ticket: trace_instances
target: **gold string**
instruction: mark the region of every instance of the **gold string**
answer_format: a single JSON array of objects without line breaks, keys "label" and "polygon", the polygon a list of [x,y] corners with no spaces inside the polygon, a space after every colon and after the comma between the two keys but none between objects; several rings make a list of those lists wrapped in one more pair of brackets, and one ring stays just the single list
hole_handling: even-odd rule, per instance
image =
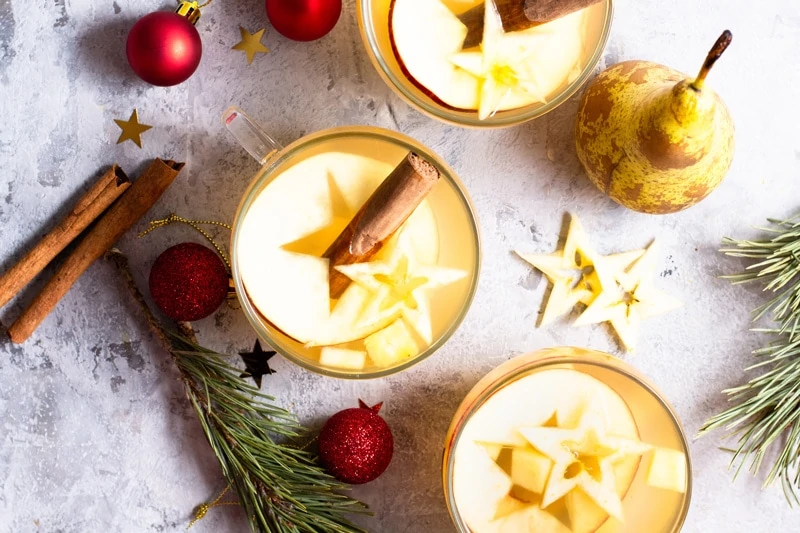
[{"label": "gold string", "polygon": [[198,506],[195,516],[185,529],[188,530],[198,522],[203,519],[211,508],[219,506],[230,505],[239,505],[239,503],[234,501],[221,502],[220,501],[229,490],[231,486],[227,486],[217,497],[217,498],[210,503],[204,503]]},{"label": "gold string", "polygon": [[143,237],[154,230],[158,228],[166,226],[175,222],[185,223],[197,231],[211,243],[222,258],[230,271],[231,269],[231,264],[226,254],[221,247],[207,232],[197,225],[216,225],[231,230],[231,226],[227,224],[215,221],[197,220],[192,220],[184,218],[173,213],[163,219],[151,221],[148,228],[137,235],[139,238]]}]

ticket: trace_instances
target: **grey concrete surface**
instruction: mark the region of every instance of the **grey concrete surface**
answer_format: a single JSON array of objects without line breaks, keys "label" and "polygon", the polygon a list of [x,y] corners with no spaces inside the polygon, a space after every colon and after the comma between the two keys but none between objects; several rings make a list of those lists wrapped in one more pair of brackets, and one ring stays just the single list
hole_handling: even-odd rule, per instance
[{"label": "grey concrete surface", "polygon": [[[242,106],[284,144],[318,129],[345,124],[369,124],[398,129],[433,147],[458,171],[469,188],[481,221],[484,257],[479,293],[464,325],[438,354],[409,371],[386,379],[357,383],[325,379],[278,359],[263,387],[310,426],[319,426],[329,415],[362,399],[385,402],[384,413],[396,436],[395,459],[384,477],[356,491],[376,512],[365,524],[372,532],[424,533],[452,531],[439,481],[442,441],[452,413],[471,386],[488,370],[516,354],[551,345],[574,344],[619,353],[605,326],[573,328],[566,321],[543,330],[533,327],[547,283],[509,252],[518,246],[539,253],[554,249],[565,211],[576,211],[602,253],[639,248],[656,236],[665,253],[658,286],[684,299],[681,310],[647,321],[637,354],[625,358],[656,382],[675,406],[690,433],[726,403],[718,391],[741,382],[750,351],[764,340],[748,330],[748,311],[764,300],[756,288],[733,287],[716,277],[742,265],[715,252],[723,235],[755,235],[749,228],[770,216],[787,216],[800,207],[797,87],[800,83],[800,4],[792,0],[620,1],[602,66],[641,57],[694,73],[711,43],[725,26],[733,31],[735,42],[708,79],[730,107],[737,126],[737,155],[727,181],[702,204],[681,214],[659,217],[631,213],[603,197],[582,174],[571,143],[576,97],[543,118],[515,128],[493,131],[462,130],[434,122],[409,108],[385,86],[369,62],[359,38],[353,0],[346,1],[341,22],[329,36],[312,44],[288,42],[268,26],[262,0],[215,0],[198,26],[205,47],[202,65],[191,80],[175,88],[155,88],[135,79],[124,58],[125,32],[139,16],[174,5],[170,1],[0,0],[0,271],[8,267],[60,217],[101,168],[117,161],[133,176],[155,155],[187,161],[187,168],[146,219],[174,212],[194,218],[230,221],[240,196],[257,167],[223,130],[218,117],[231,103]],[[217,465],[182,394],[169,360],[158,348],[111,266],[99,263],[92,266],[27,344],[0,344],[0,532],[182,532],[196,505],[213,497],[223,485]],[[743,474],[734,485],[717,435],[692,443],[696,482],[686,533],[800,532],[800,516],[789,508],[777,486],[761,492],[760,481]],[[144,219],[118,243],[129,256],[142,287],[154,258],[170,244],[202,238],[178,225],[136,240]],[[231,353],[251,346],[254,336],[240,312],[225,308],[196,325],[203,344]],[[248,528],[238,507],[215,508],[193,532],[244,532]],[[115,144],[119,131],[112,119],[127,118],[134,107],[152,129],[143,136],[144,148]],[[239,40],[239,24],[252,31],[267,25],[264,42],[272,51],[247,65],[243,54],[229,49]],[[51,273],[51,267],[0,313],[6,325],[15,319]]]}]

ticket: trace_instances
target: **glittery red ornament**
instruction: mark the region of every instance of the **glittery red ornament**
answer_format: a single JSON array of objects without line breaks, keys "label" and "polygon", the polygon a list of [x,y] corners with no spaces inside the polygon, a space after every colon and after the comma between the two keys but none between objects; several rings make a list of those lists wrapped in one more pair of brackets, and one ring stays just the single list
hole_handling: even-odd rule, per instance
[{"label": "glittery red ornament", "polygon": [[338,480],[352,484],[361,484],[374,480],[384,472],[391,461],[393,453],[393,438],[389,425],[378,415],[382,402],[370,408],[359,399],[359,407],[343,410],[333,415],[324,425],[319,436],[319,457],[324,468]]},{"label": "glittery red ornament", "polygon": [[267,14],[272,25],[278,32],[290,39],[297,41],[310,41],[318,39],[329,33],[338,22],[342,9],[342,0],[265,0]]},{"label": "glittery red ornament", "polygon": [[209,316],[222,304],[228,294],[229,278],[225,265],[216,253],[210,249],[199,244],[186,242],[172,247],[163,252],[156,260],[151,270],[149,278],[149,286],[152,297],[159,308],[168,316],[177,321],[193,321]]},{"label": "glittery red ornament", "polygon": [[146,82],[158,86],[172,86],[183,82],[193,74],[199,65],[202,54],[202,41],[194,24],[200,16],[196,2],[181,2],[177,12],[156,12],[148,14],[137,21],[131,29],[127,38],[126,51],[129,64],[137,75]]}]

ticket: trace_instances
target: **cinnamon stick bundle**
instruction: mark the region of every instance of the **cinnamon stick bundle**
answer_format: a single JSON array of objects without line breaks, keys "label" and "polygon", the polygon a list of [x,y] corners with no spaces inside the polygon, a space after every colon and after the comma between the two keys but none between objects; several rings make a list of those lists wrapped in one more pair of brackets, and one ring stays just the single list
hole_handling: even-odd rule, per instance
[{"label": "cinnamon stick bundle", "polygon": [[[494,0],[505,33],[525,30],[540,24],[547,23],[599,2],[601,0]],[[459,19],[467,28],[468,32],[463,45],[464,49],[479,45],[482,41],[485,17],[485,3],[481,4],[459,15]]]},{"label": "cinnamon stick bundle", "polygon": [[0,309],[4,306],[51,262],[53,258],[78,236],[112,204],[130,185],[130,180],[120,167],[113,164],[83,196],[66,216],[32,249],[18,262],[0,277]]},{"label": "cinnamon stick bundle", "polygon": [[145,171],[104,215],[82,240],[31,304],[8,330],[12,342],[21,343],[28,339],[33,332],[88,267],[99,258],[129,229],[150,209],[174,180],[185,164],[155,159]]},{"label": "cinnamon stick bundle", "polygon": [[380,251],[383,245],[400,227],[414,211],[438,181],[440,174],[436,167],[416,154],[410,152],[374,192],[322,257],[329,259],[330,298],[338,298],[352,281],[334,267],[367,261]]}]

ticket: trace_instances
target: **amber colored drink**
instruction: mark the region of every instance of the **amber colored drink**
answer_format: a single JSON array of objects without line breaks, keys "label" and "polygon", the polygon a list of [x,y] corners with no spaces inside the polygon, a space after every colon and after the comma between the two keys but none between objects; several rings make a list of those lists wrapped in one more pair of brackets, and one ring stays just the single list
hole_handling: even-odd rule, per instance
[{"label": "amber colored drink", "polygon": [[[427,148],[400,134],[376,128],[350,127],[324,131],[301,139],[270,160],[245,195],[237,214],[232,248],[234,277],[246,315],[261,337],[282,354],[304,367],[329,375],[351,378],[372,377],[399,371],[429,355],[448,339],[464,316],[474,293],[478,272],[479,240],[472,208],[460,182],[450,168]],[[370,288],[354,281],[338,301],[328,298],[327,265],[320,257],[373,192],[410,150],[419,154],[439,168],[442,178],[379,256],[369,260],[386,264],[395,261],[395,270],[408,269],[410,279],[415,268],[457,273],[448,283],[418,291],[411,290],[426,280],[418,276],[401,285],[409,292],[386,301],[407,304],[407,314],[397,313],[378,327],[367,327],[372,316],[386,312],[389,305],[376,302]],[[369,336],[397,322],[405,343],[410,335],[416,348],[393,358],[390,345],[398,336],[391,332],[376,336],[368,347]],[[366,276],[372,281],[385,282],[393,273]],[[396,264],[397,254],[411,257],[411,263]],[[411,326],[428,323],[429,316],[429,335]],[[418,319],[417,324],[402,317]]]},{"label": "amber colored drink", "polygon": [[[579,20],[577,30],[572,32],[567,41],[578,49],[564,56],[564,65],[554,64],[543,65],[543,69],[537,69],[535,53],[531,65],[532,78],[549,78],[552,72],[562,66],[566,69],[555,82],[547,81],[536,102],[528,102],[510,95],[497,99],[502,105],[488,117],[480,119],[477,104],[470,108],[465,107],[456,87],[466,78],[460,70],[451,80],[441,80],[441,85],[448,94],[443,94],[425,80],[411,73],[422,71],[411,64],[435,54],[436,46],[442,36],[436,37],[429,43],[422,43],[419,56],[408,55],[403,57],[403,48],[393,26],[393,10],[397,7],[394,0],[358,0],[359,20],[363,40],[372,61],[384,81],[412,106],[433,117],[454,124],[475,127],[493,127],[514,125],[545,114],[565,101],[586,82],[600,59],[609,35],[613,10],[611,0],[602,0],[574,15],[570,20]],[[417,24],[409,24],[409,39],[425,39],[422,35],[416,36],[414,26],[430,35],[445,26],[439,19],[425,23],[426,13],[420,13]],[[442,0],[442,4],[456,16],[484,3],[479,0]],[[459,48],[451,44],[443,46],[441,69],[429,64],[428,72],[447,70],[449,60]],[[552,43],[553,51],[545,54],[545,58],[559,54],[566,43]],[[563,18],[551,23],[562,29]],[[530,51],[535,51],[540,43],[534,42]],[[472,47],[465,50],[472,51],[480,49]],[[471,61],[462,62],[466,67]]]},{"label": "amber colored drink", "polygon": [[[674,411],[652,385],[621,360],[602,353],[575,348],[553,348],[517,357],[501,365],[482,379],[467,396],[456,412],[446,439],[443,468],[445,492],[451,516],[458,530],[464,533],[482,533],[486,531],[505,531],[545,533],[642,533],[678,533],[687,514],[691,493],[691,469],[686,438]],[[609,432],[633,442],[644,443],[644,447],[620,456],[613,466],[621,506],[620,519],[609,516],[582,490],[578,496],[571,492],[541,510],[525,514],[526,507],[542,505],[543,496],[520,488],[516,480],[503,485],[503,478],[512,468],[506,456],[526,447],[533,456],[547,462],[538,449],[523,439],[517,439],[517,431],[536,424],[545,427],[535,430],[542,434],[559,433],[546,428],[575,427],[577,418],[568,421],[568,411],[593,407],[607,414]],[[494,464],[482,457],[493,440],[507,441],[506,447],[492,455]],[[581,465],[596,481],[601,481],[596,462],[586,461]],[[566,479],[578,474],[573,468],[585,459],[576,453],[575,462],[563,474]],[[497,510],[485,501],[499,498],[507,492]],[[587,393],[593,382],[601,394]],[[484,462],[495,470],[482,472]],[[544,477],[538,492],[546,493]],[[602,459],[610,450],[595,453]],[[481,515],[479,506],[487,506],[487,512]],[[665,478],[675,486],[663,487]],[[549,477],[558,475],[554,466]],[[579,386],[570,391],[570,382]],[[526,389],[526,383],[536,387]]]}]

